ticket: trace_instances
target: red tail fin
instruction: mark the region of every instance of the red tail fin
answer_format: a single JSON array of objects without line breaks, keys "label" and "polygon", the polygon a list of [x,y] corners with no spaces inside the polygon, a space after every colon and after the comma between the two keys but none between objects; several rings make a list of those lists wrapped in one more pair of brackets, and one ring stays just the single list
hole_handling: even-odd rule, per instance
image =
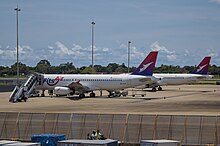
[{"label": "red tail fin", "polygon": [[208,68],[210,63],[211,57],[212,56],[206,56],[200,63],[192,73],[195,74],[207,74],[208,72]]},{"label": "red tail fin", "polygon": [[151,76],[153,73],[153,71],[155,67],[156,59],[157,59],[158,51],[153,51],[149,53],[149,54],[139,66],[132,74],[132,75],[136,75]]}]

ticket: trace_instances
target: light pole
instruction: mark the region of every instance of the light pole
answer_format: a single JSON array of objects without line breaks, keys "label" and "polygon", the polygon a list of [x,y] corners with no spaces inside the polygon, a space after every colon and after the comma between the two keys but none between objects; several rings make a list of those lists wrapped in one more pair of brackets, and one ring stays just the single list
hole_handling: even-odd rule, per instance
[{"label": "light pole", "polygon": [[94,54],[94,28],[95,22],[94,21],[90,24],[92,24],[92,73],[94,73],[94,56],[93,58]]},{"label": "light pole", "polygon": [[129,40],[128,43],[128,74],[130,70],[129,71],[130,67],[130,46],[131,42]]},{"label": "light pole", "polygon": [[19,53],[18,55],[19,49],[19,47],[18,44],[19,46],[18,41],[18,12],[22,10],[18,8],[18,5],[17,8],[13,9],[16,11],[16,15],[17,25],[16,24],[17,30],[17,50],[16,48],[17,56],[17,85],[19,85]]}]

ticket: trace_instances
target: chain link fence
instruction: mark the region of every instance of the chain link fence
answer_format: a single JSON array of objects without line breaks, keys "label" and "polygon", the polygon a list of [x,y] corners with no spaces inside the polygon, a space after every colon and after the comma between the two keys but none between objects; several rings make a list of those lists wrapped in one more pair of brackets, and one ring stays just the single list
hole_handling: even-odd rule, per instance
[{"label": "chain link fence", "polygon": [[115,139],[120,141],[123,143],[139,143],[143,139],[163,139],[176,140],[180,141],[185,144],[212,144],[216,145],[219,144],[220,136],[220,120],[218,116],[197,116],[165,115],[148,115],[114,114],[88,114],[66,113],[32,113],[0,112],[0,139],[9,139],[30,140],[32,135],[37,134],[65,134],[68,139],[87,139],[87,134],[99,129],[104,136],[111,139]]}]

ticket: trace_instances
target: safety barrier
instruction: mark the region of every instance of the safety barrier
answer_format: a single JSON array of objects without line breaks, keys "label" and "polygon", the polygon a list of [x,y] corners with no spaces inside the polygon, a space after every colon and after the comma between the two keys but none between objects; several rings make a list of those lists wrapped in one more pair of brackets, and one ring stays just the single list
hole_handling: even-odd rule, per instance
[{"label": "safety barrier", "polygon": [[192,144],[212,144],[216,145],[219,144],[220,138],[220,120],[218,116],[195,116],[187,115],[183,116],[179,115],[148,115],[114,114],[89,114],[67,113],[38,113],[4,112],[0,112],[0,139],[9,139],[30,140],[33,134],[65,134],[66,138],[73,139],[87,139],[87,133],[91,133],[94,129],[95,130],[99,129],[104,136],[108,138],[119,140],[123,143],[139,143],[141,139],[165,139],[176,140],[180,141],[185,144],[189,143]]}]

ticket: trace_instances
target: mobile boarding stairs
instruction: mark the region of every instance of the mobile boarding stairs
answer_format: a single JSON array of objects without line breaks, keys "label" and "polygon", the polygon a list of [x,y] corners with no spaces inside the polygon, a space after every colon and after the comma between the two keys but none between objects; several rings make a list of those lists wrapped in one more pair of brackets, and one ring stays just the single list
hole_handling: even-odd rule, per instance
[{"label": "mobile boarding stairs", "polygon": [[34,87],[38,85],[42,85],[43,83],[43,75],[41,74],[34,73],[36,74],[32,74],[25,83],[20,86],[16,85],[10,96],[9,101],[10,102],[14,103],[19,102],[23,100],[26,102],[27,100],[30,96],[30,95],[34,89]]}]

